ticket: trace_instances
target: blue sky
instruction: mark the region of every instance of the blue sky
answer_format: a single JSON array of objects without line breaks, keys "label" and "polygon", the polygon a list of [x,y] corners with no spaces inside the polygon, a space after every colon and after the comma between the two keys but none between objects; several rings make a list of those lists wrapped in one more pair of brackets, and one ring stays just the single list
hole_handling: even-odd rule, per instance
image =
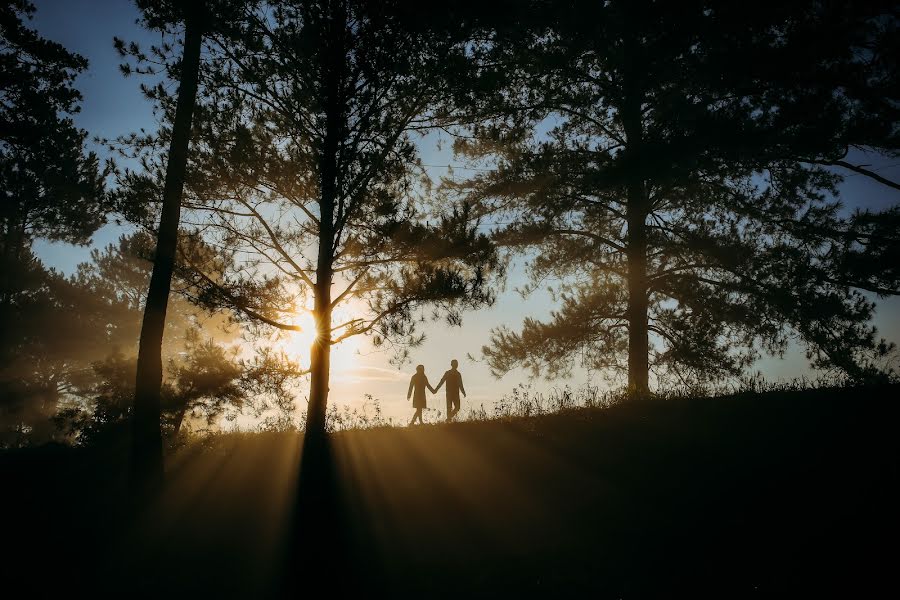
[{"label": "blue sky", "polygon": [[[38,9],[32,25],[43,35],[86,57],[91,64],[75,83],[83,95],[82,111],[74,119],[93,136],[111,138],[144,128],[156,128],[150,105],[139,92],[137,78],[123,78],[118,68],[120,60],[113,47],[113,35],[147,46],[160,40],[160,35],[141,29],[135,22],[139,14],[130,0],[33,0]],[[485,365],[466,361],[466,353],[477,354],[487,341],[490,328],[504,323],[516,329],[526,315],[543,316],[552,308],[546,294],[540,293],[523,301],[513,290],[521,276],[520,270],[514,269],[506,290],[494,307],[467,315],[462,329],[449,330],[439,325],[427,325],[428,340],[414,354],[413,363],[423,363],[430,378],[436,382],[452,357],[459,359],[469,395],[476,405],[483,403],[487,406],[495,399],[528,379],[523,372],[511,373],[498,382],[491,377]],[[332,384],[332,397],[346,402],[359,403],[367,391],[381,399],[387,414],[398,418],[411,412],[405,399],[406,385],[413,368],[407,365],[401,373],[388,363],[388,356],[363,344],[354,349],[361,353],[350,361],[354,366]],[[858,175],[849,175],[842,187],[842,198],[847,205],[879,209],[898,203],[898,193]],[[40,242],[35,245],[38,254],[47,264],[70,273],[78,263],[87,259],[90,249]],[[801,348],[793,348],[785,359],[764,359],[757,366],[768,379],[788,378],[808,373]],[[883,337],[900,342],[900,299],[880,300],[875,323]],[[93,244],[101,246],[113,241],[124,231],[119,226],[107,226],[94,235]],[[881,175],[900,178],[900,165],[892,164],[879,157],[871,157],[870,161]],[[423,161],[427,164],[447,164],[448,154],[423,145]],[[589,380],[587,373],[577,371],[570,384],[577,386]],[[549,384],[539,383],[538,388],[546,388]]]}]

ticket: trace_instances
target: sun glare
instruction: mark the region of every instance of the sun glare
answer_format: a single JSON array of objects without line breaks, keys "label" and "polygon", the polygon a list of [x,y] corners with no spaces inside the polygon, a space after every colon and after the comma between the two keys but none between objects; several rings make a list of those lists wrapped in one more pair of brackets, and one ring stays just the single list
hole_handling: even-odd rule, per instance
[{"label": "sun glare", "polygon": [[312,345],[316,338],[316,333],[315,320],[312,314],[307,311],[302,311],[294,320],[294,324],[300,327],[300,331],[296,331],[288,333],[284,345],[285,352],[297,358],[305,359],[304,362],[308,362],[308,358],[310,354]]},{"label": "sun glare", "polygon": [[[280,344],[281,348],[289,355],[305,367],[309,365],[312,346],[316,338],[315,320],[310,311],[306,310],[298,313],[294,320],[294,324],[300,327],[300,331],[286,333]],[[338,380],[349,375],[354,367],[357,356],[357,350],[362,347],[361,336],[352,336],[333,346],[331,350],[331,377]],[[335,315],[336,322],[339,315]]]}]

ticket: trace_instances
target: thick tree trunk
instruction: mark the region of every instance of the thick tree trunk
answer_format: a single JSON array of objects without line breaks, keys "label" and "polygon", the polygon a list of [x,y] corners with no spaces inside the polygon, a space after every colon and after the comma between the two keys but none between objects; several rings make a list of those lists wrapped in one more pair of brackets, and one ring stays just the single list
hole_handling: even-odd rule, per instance
[{"label": "thick tree trunk", "polygon": [[142,324],[137,369],[133,416],[132,475],[139,486],[160,484],[163,476],[162,438],[160,428],[160,393],[162,378],[162,361],[161,352],[168,300],[174,268],[181,204],[194,106],[197,92],[202,36],[200,5],[198,1],[186,21],[182,69],[164,187],[162,212],[158,233],[155,257]]},{"label": "thick tree trunk", "polygon": [[634,35],[627,35],[625,41],[627,64],[625,71],[625,97],[620,111],[627,144],[625,159],[627,175],[626,191],[627,199],[626,219],[627,223],[626,251],[628,282],[628,298],[627,315],[629,335],[628,364],[628,381],[629,393],[636,398],[649,394],[649,360],[648,319],[649,289],[647,275],[647,229],[646,220],[649,213],[649,201],[640,164],[643,144],[642,103],[639,45]]},{"label": "thick tree trunk", "polygon": [[329,331],[331,326],[330,289],[324,293],[317,290],[315,302],[316,306],[315,315],[317,326],[317,336],[311,348],[311,383],[306,425],[306,434],[314,436],[323,435],[325,431],[330,372],[330,340]]},{"label": "thick tree trunk", "polygon": [[298,498],[286,574],[287,595],[301,595],[309,591],[309,582],[314,579],[335,580],[330,575],[335,573],[337,589],[344,590],[348,574],[343,567],[346,547],[342,533],[339,494],[334,462],[325,428],[329,387],[332,314],[331,295],[336,230],[335,213],[338,196],[338,151],[344,123],[343,100],[341,96],[341,83],[345,57],[343,36],[346,20],[342,0],[338,0],[329,8],[325,23],[322,74],[324,93],[325,129],[321,155],[319,159],[320,201],[318,252],[314,296],[314,314],[317,336],[312,346],[310,360],[311,382],[298,485]]},{"label": "thick tree trunk", "polygon": [[311,384],[306,426],[306,438],[313,439],[324,435],[330,372],[331,326],[332,305],[331,292],[335,246],[335,208],[337,203],[338,159],[338,150],[342,132],[344,115],[342,110],[341,83],[345,59],[343,39],[346,16],[339,0],[326,22],[326,58],[322,66],[322,75],[325,86],[324,108],[325,114],[325,131],[319,165],[320,185],[320,215],[316,279],[314,290],[314,314],[317,334],[311,352]]},{"label": "thick tree trunk", "polygon": [[[329,182],[323,184],[320,217],[320,229],[317,276],[314,292],[314,317],[316,325],[316,336],[311,349],[311,383],[306,424],[306,438],[315,438],[325,434],[326,416],[330,374],[331,325],[332,309],[331,289],[333,274],[333,215],[335,191],[334,180],[334,173],[336,166],[336,156],[323,158],[322,170],[323,180],[328,175]],[[330,136],[326,136],[326,146],[328,146]]]},{"label": "thick tree trunk", "polygon": [[628,189],[628,199],[627,216],[628,226],[626,246],[628,270],[628,301],[627,312],[629,335],[628,362],[628,385],[630,393],[635,396],[645,396],[649,390],[649,379],[648,302],[646,209],[645,211],[646,197],[642,183],[631,183]]}]

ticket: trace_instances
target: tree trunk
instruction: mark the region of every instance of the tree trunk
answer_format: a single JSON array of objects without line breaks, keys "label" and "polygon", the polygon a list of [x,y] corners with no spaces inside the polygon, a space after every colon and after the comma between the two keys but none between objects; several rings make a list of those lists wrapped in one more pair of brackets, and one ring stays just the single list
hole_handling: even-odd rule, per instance
[{"label": "tree trunk", "polygon": [[186,413],[186,407],[181,409],[178,413],[174,423],[173,438],[177,438],[180,432]]},{"label": "tree trunk", "polygon": [[646,211],[643,207],[647,203],[643,183],[630,183],[628,189],[628,199],[627,216],[628,226],[626,248],[628,271],[628,302],[627,311],[629,335],[628,362],[628,385],[630,393],[635,396],[645,396],[649,391],[649,377],[648,304]]},{"label": "tree trunk", "polygon": [[626,65],[624,87],[625,91],[621,114],[627,142],[625,161],[627,176],[627,204],[626,215],[627,225],[626,250],[628,281],[628,300],[627,313],[629,336],[628,363],[628,383],[629,393],[636,398],[649,394],[649,359],[648,322],[649,289],[647,275],[647,230],[646,221],[649,211],[649,201],[640,164],[643,139],[642,112],[643,96],[640,90],[639,45],[633,31],[625,39]]},{"label": "tree trunk", "polygon": [[335,243],[335,209],[337,202],[338,150],[343,128],[343,100],[341,96],[341,84],[345,58],[343,39],[346,16],[341,2],[337,2],[333,14],[328,15],[325,25],[326,57],[322,65],[322,74],[325,85],[324,107],[326,120],[322,151],[319,164],[320,186],[320,206],[317,266],[314,293],[314,316],[317,334],[311,350],[311,383],[306,426],[306,438],[313,439],[324,436],[330,372],[331,326],[332,305],[331,292]]},{"label": "tree trunk", "polygon": [[324,287],[317,284],[315,303],[316,307],[315,312],[317,335],[311,349],[311,383],[306,425],[306,436],[313,436],[323,435],[325,431],[327,402],[329,390],[330,366],[330,338],[329,333],[331,325],[330,290],[322,292],[319,288]]},{"label": "tree trunk", "polygon": [[182,68],[164,186],[162,211],[157,238],[155,258],[144,312],[138,357],[133,416],[132,475],[140,486],[161,484],[163,473],[162,439],[160,427],[160,392],[162,380],[162,362],[161,351],[165,325],[168,298],[174,269],[181,204],[194,106],[197,92],[202,38],[200,3],[196,2],[186,19]]},{"label": "tree trunk", "polygon": [[17,288],[17,278],[21,276],[25,267],[24,261],[26,244],[25,228],[26,224],[26,215],[22,215],[21,206],[14,200],[5,202],[6,206],[0,207],[5,228],[3,235],[0,271],[0,307],[7,309],[12,306],[14,292]]},{"label": "tree trunk", "polygon": [[322,78],[324,85],[325,130],[319,163],[320,189],[320,204],[318,250],[314,296],[314,315],[316,326],[316,338],[312,346],[310,359],[311,383],[298,486],[296,511],[285,576],[288,595],[301,595],[307,592],[312,578],[334,580],[330,575],[341,573],[336,579],[339,591],[346,587],[347,574],[343,566],[346,547],[343,541],[335,467],[325,427],[329,387],[332,314],[331,295],[336,228],[335,224],[338,187],[338,152],[345,118],[341,93],[341,85],[345,54],[343,37],[347,17],[339,0],[330,6],[323,27],[323,49]]}]

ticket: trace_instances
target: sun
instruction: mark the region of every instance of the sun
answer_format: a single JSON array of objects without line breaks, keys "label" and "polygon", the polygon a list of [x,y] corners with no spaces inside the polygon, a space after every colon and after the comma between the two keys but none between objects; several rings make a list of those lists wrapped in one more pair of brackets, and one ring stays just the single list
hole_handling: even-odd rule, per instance
[{"label": "sun", "polygon": [[[285,353],[299,361],[301,365],[309,365],[312,346],[317,337],[315,320],[310,310],[306,309],[297,312],[292,324],[299,326],[300,331],[285,332],[279,345]],[[358,351],[362,346],[361,336],[353,336],[331,347],[331,372],[332,378],[339,378],[349,376],[351,371],[356,367],[358,356]],[[340,316],[335,315],[335,321]]]},{"label": "sun", "polygon": [[305,310],[298,313],[294,320],[293,324],[299,327],[300,331],[292,331],[287,333],[283,345],[285,352],[292,356],[304,359],[306,363],[311,352],[311,348],[317,336],[315,320],[311,312]]}]

